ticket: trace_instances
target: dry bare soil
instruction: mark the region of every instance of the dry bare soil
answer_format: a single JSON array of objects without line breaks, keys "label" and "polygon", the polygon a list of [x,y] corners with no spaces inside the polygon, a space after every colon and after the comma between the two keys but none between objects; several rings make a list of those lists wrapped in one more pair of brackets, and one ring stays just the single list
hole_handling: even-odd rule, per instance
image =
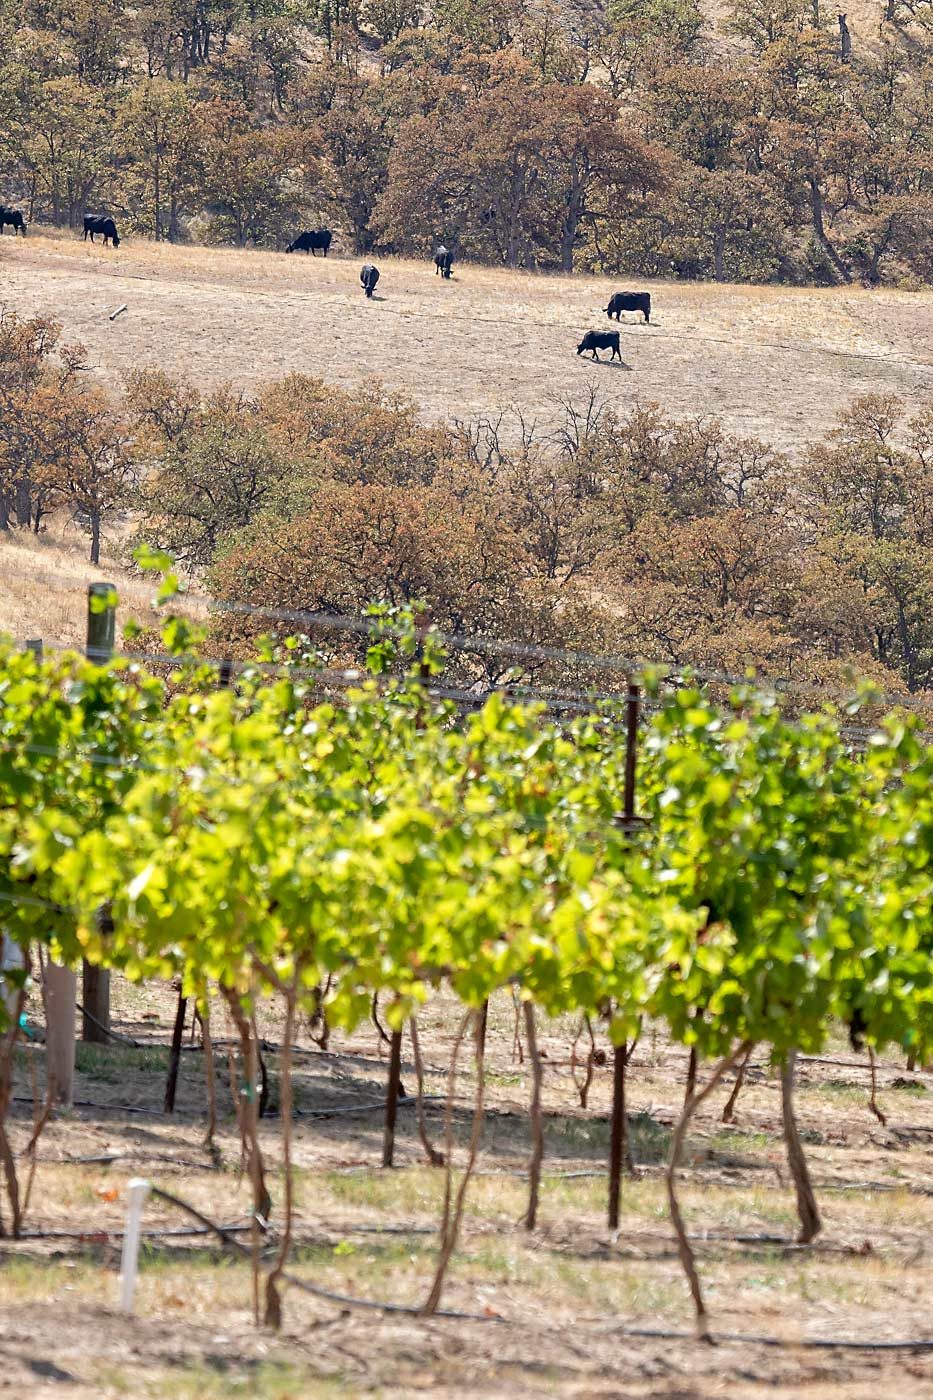
[{"label": "dry bare soil", "polygon": [[[644,327],[631,316],[621,325],[623,364],[597,366],[574,353],[582,332],[610,324],[600,310],[625,279],[545,276],[458,265],[450,283],[435,276],[431,263],[379,258],[382,275],[374,300],[366,302],[358,283],[359,259],[157,245],[130,237],[116,250],[33,229],[25,241],[7,236],[0,246],[0,298],[22,313],[51,314],[62,323],[66,337],[86,344],[90,363],[105,380],[116,383],[133,366],[156,365],[191,376],[204,386],[226,380],[244,385],[299,369],[348,388],[371,376],[412,395],[429,418],[476,417],[513,404],[530,418],[549,419],[556,398],[575,395],[595,381],[619,410],[639,400],[659,402],[675,417],[719,414],[732,431],[759,436],[779,447],[797,452],[830,425],[836,413],[859,393],[891,389],[913,402],[933,394],[933,292],[644,283],[653,295],[653,324]],[[112,323],[108,314],[125,302],[129,309]]]},{"label": "dry bare soil", "polygon": [[[372,1311],[288,1290],[284,1333],[275,1336],[252,1324],[250,1270],[174,1208],[149,1200],[136,1317],[122,1317],[115,1308],[125,1185],[140,1174],[242,1232],[248,1208],[228,1090],[222,1087],[218,1162],[204,1148],[203,1056],[197,1044],[185,1049],[175,1117],[160,1112],[174,999],[168,987],[131,988],[114,983],[115,1026],[139,1046],[80,1047],[76,1107],[49,1126],[42,1141],[27,1238],[0,1249],[0,1395],[97,1400],[112,1397],[291,1400],[322,1396],[569,1397],[761,1400],[766,1394],[822,1400],[912,1400],[933,1395],[933,1349],[885,1350],[884,1343],[933,1338],[933,1078],[888,1059],[878,1067],[886,1129],[866,1109],[867,1065],[839,1038],[823,1059],[802,1061],[798,1110],[826,1227],[813,1247],[796,1248],[794,1200],[783,1164],[778,1080],[759,1055],[739,1102],[734,1127],[719,1121],[728,1084],[707,1102],[689,1137],[683,1195],[719,1344],[712,1348],[692,1341],[690,1304],[668,1225],[662,1171],[672,1122],[682,1096],[684,1055],[647,1030],[635,1054],[629,1087],[637,1176],[623,1187],[621,1230],[613,1236],[604,1225],[611,1069],[597,1068],[589,1108],[582,1110],[570,1074],[571,1023],[542,1025],[547,1151],[539,1228],[531,1235],[520,1225],[527,1195],[529,1067],[515,1059],[512,1003],[503,996],[490,1009],[486,1136],[443,1306],[474,1315],[470,1321]],[[298,1075],[296,1275],[332,1293],[418,1307],[431,1277],[444,1172],[425,1166],[410,1100],[400,1108],[395,1170],[380,1168],[385,1051],[371,1027],[324,1053],[302,1036]],[[454,1009],[438,998],[421,1017],[429,1132],[442,1138],[445,1073],[453,1041]],[[281,1028],[265,1020],[272,1111],[262,1130],[279,1212],[276,1038]],[[29,1132],[33,1047],[23,1051],[17,1074],[16,1139],[22,1146]],[[467,1071],[458,1080],[454,1115],[461,1162],[475,1081]],[[221,1045],[229,1033],[218,1005],[212,1019]],[[404,1061],[403,1086],[414,1089],[412,1065]]]}]

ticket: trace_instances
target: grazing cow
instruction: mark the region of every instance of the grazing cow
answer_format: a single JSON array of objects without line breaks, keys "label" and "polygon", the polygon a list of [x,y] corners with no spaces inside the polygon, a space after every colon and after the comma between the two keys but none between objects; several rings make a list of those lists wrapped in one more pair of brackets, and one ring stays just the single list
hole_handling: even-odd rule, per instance
[{"label": "grazing cow", "polygon": [[645,323],[650,323],[651,298],[649,293],[624,293],[620,292],[612,295],[606,310],[607,316],[611,319],[614,315],[618,323],[622,311],[631,311],[643,313]]},{"label": "grazing cow", "polygon": [[451,277],[451,273],[453,258],[453,254],[443,245],[439,245],[435,251],[434,256],[434,262],[437,273],[448,279]]},{"label": "grazing cow", "polygon": [[599,360],[597,349],[611,349],[610,361],[617,358],[621,361],[620,342],[620,336],[618,331],[612,332],[605,332],[587,331],[577,349],[578,356],[585,351],[591,351],[594,359]]},{"label": "grazing cow", "polygon": [[360,277],[361,285],[367,298],[371,298],[380,275],[378,269],[373,265],[367,263],[362,266]]},{"label": "grazing cow", "polygon": [[0,205],[0,235],[2,235],[5,225],[8,224],[12,226],[15,235],[17,231],[21,232],[25,238],[26,232],[26,225],[21,211],[5,206]]},{"label": "grazing cow", "polygon": [[314,254],[316,250],[321,250],[325,258],[332,241],[332,234],[330,230],[323,228],[317,230],[302,232],[286,249],[287,254],[299,251]]},{"label": "grazing cow", "polygon": [[89,235],[93,244],[95,234],[101,234],[105,245],[111,240],[114,247],[119,246],[120,240],[114,220],[110,216],[100,215],[85,215],[83,222],[83,241],[86,241]]}]

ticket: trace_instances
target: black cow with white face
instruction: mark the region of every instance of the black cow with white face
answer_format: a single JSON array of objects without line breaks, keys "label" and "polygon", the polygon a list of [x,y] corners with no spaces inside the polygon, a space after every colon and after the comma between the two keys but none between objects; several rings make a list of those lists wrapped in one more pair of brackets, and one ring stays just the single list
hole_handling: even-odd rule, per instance
[{"label": "black cow with white face", "polygon": [[0,205],[0,235],[2,235],[5,225],[9,224],[13,228],[14,236],[19,231],[25,238],[26,232],[26,224],[22,212],[7,206]]},{"label": "black cow with white face", "polygon": [[372,264],[367,263],[362,266],[360,277],[361,285],[367,298],[372,298],[374,290],[380,275],[378,269]]}]

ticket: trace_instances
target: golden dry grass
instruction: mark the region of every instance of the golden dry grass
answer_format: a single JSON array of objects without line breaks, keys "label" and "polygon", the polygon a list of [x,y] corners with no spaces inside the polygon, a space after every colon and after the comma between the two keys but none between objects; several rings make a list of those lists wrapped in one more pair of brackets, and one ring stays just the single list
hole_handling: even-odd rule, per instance
[{"label": "golden dry grass", "polygon": [[[732,431],[760,436],[783,449],[798,450],[824,431],[855,394],[890,389],[917,403],[933,394],[933,292],[647,283],[653,298],[653,325],[621,324],[624,367],[594,364],[574,351],[583,330],[609,327],[601,309],[611,291],[631,279],[545,276],[458,264],[451,283],[434,276],[430,263],[381,258],[377,300],[366,302],[357,283],[360,260],[154,244],[130,237],[116,250],[33,229],[26,240],[5,239],[0,250],[0,298],[22,313],[46,313],[60,320],[67,338],[85,343],[93,371],[113,384],[135,366],[154,365],[189,375],[204,386],[227,380],[247,385],[299,369],[348,388],[374,376],[411,394],[430,418],[473,417],[514,405],[530,418],[549,419],[556,398],[578,395],[595,382],[618,409],[653,400],[677,417],[719,414]],[[108,314],[124,302],[129,310],[112,323]]]},{"label": "golden dry grass", "polygon": [[131,614],[143,622],[150,622],[154,615],[147,602],[152,590],[146,590],[144,581],[133,577],[119,561],[105,555],[98,566],[88,563],[86,537],[66,523],[51,521],[39,538],[28,531],[14,531],[0,537],[0,632],[13,636],[19,642],[35,637],[52,646],[82,646],[86,636],[87,586],[91,581],[112,581],[124,606],[119,613],[121,624]]}]

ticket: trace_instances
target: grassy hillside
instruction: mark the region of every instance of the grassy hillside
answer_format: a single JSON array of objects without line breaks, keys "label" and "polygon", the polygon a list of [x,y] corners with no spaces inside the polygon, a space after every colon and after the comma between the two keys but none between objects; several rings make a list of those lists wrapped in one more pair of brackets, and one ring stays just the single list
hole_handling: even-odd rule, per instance
[{"label": "grassy hillside", "polygon": [[[228,380],[246,384],[299,369],[348,388],[373,375],[414,397],[428,418],[473,418],[513,404],[529,417],[547,418],[555,398],[582,394],[593,382],[620,408],[639,400],[660,402],[673,416],[719,415],[735,433],[755,435],[795,452],[823,432],[854,395],[891,389],[914,403],[933,388],[933,291],[787,288],[683,283],[651,283],[653,324],[622,323],[623,365],[597,365],[574,353],[581,333],[591,327],[608,328],[602,308],[617,279],[543,276],[459,264],[450,284],[434,276],[430,264],[382,258],[377,298],[367,303],[358,287],[359,260],[174,246],[130,239],[116,251],[84,243],[72,236],[30,234],[26,241],[7,238],[0,248],[0,298],[22,314],[46,313],[61,321],[66,338],[86,344],[91,371],[113,384],[134,367],[154,365],[191,374],[206,385]],[[125,302],[128,310],[111,323],[109,314]]]},{"label": "grassy hillside", "polygon": [[154,612],[147,606],[152,591],[139,576],[131,574],[115,556],[103,556],[100,566],[91,565],[87,559],[86,537],[63,521],[50,524],[46,533],[38,537],[25,531],[0,537],[0,632],[9,634],[21,642],[31,638],[41,638],[47,646],[83,646],[86,637],[87,587],[91,581],[107,580],[116,586],[121,600],[120,625],[131,616],[146,624],[156,621]]}]

